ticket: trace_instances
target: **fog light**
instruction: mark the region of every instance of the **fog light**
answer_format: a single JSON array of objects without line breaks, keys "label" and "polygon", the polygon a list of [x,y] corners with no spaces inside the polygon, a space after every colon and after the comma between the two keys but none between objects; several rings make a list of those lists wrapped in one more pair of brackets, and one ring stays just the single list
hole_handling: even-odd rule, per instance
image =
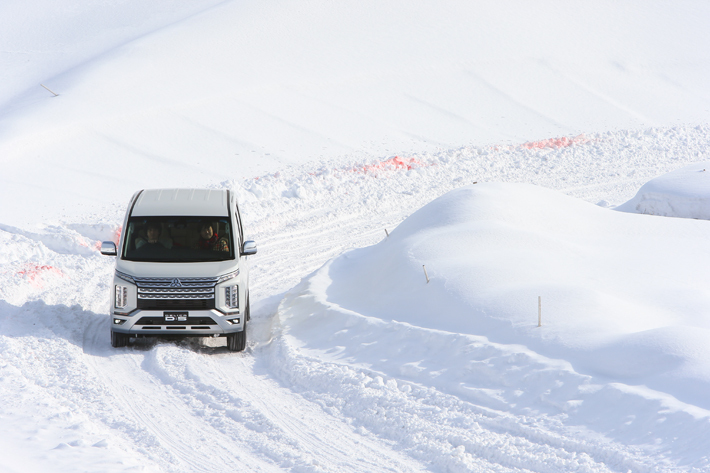
[{"label": "fog light", "polygon": [[125,320],[120,319],[116,318],[113,321],[114,324],[117,325],[121,325],[125,323]]},{"label": "fog light", "polygon": [[240,318],[236,318],[234,319],[230,319],[227,321],[233,325],[237,325],[240,324]]}]

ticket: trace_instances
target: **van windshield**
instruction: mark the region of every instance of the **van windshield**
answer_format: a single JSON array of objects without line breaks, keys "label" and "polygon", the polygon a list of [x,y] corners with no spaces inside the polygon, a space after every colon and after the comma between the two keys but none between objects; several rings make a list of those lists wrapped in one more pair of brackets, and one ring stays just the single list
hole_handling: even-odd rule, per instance
[{"label": "van windshield", "polygon": [[230,221],[228,217],[194,217],[177,216],[173,217],[131,217],[128,222],[123,243],[122,259],[145,262],[199,262],[218,261],[234,259],[234,246]]}]

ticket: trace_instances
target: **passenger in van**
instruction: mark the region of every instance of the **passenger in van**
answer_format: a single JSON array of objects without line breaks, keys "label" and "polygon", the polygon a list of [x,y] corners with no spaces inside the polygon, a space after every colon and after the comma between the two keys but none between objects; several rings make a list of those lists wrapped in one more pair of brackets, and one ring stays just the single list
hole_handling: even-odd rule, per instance
[{"label": "passenger in van", "polygon": [[197,247],[200,249],[209,249],[217,251],[222,251],[229,252],[229,247],[227,239],[224,237],[220,238],[218,234],[214,230],[215,224],[203,224],[200,231],[200,238],[197,243]]},{"label": "passenger in van", "polygon": [[136,249],[141,248],[145,250],[156,249],[168,249],[172,247],[172,241],[168,239],[160,239],[162,228],[159,222],[149,222],[146,227],[146,238],[140,237],[136,238]]}]

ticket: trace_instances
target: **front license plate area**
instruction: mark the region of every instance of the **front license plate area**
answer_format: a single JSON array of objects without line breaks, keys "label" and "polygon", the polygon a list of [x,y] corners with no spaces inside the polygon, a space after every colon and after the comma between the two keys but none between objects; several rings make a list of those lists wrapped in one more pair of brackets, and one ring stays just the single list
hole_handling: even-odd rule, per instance
[{"label": "front license plate area", "polygon": [[163,317],[165,322],[186,322],[188,319],[188,312],[164,312],[164,317]]}]

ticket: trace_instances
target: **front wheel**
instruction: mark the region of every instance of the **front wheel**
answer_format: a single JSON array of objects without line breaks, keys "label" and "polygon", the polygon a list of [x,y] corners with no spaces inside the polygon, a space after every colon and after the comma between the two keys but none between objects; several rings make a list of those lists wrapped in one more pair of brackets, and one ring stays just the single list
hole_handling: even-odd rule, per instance
[{"label": "front wheel", "polygon": [[243,351],[246,346],[246,323],[243,331],[227,335],[227,346],[230,351],[236,352]]},{"label": "front wheel", "polygon": [[111,330],[111,343],[112,347],[116,348],[123,347],[127,346],[129,339],[129,334],[118,333]]},{"label": "front wheel", "polygon": [[242,351],[246,348],[247,334],[247,321],[250,320],[250,310],[249,301],[247,298],[247,302],[244,317],[244,322],[243,331],[227,335],[227,346],[230,351],[237,352]]}]

